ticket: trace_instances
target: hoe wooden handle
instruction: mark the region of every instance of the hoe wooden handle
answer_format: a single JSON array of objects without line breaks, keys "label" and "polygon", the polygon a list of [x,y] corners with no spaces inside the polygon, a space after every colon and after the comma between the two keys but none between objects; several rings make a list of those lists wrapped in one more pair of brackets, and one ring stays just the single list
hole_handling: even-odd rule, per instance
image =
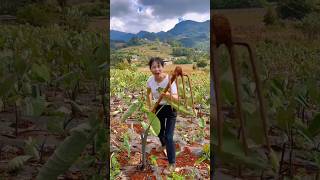
[{"label": "hoe wooden handle", "polygon": [[[174,71],[168,84],[164,90],[163,92],[166,93],[170,87],[170,86],[175,80],[178,76],[182,76],[183,75],[182,70],[183,69],[179,66],[177,66]],[[152,110],[153,114],[154,113],[156,112],[156,108],[160,105],[159,104],[163,98],[163,95],[161,94],[158,100],[154,106]]]}]

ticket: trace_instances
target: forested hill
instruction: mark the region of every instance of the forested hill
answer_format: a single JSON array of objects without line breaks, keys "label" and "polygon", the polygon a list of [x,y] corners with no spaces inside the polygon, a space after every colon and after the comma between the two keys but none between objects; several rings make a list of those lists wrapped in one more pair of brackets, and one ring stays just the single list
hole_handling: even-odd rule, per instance
[{"label": "forested hill", "polygon": [[263,5],[267,2],[277,2],[280,0],[211,0],[211,9],[226,9],[243,8],[250,8],[259,7],[263,7]]}]

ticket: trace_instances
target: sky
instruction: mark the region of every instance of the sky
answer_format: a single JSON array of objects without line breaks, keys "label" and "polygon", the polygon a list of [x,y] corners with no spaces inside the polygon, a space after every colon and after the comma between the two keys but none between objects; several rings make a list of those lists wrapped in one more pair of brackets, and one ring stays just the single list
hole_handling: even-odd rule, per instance
[{"label": "sky", "polygon": [[178,23],[184,20],[191,20],[199,22],[202,22],[210,19],[210,0],[110,0],[110,17],[111,15],[110,28],[112,30],[116,30],[124,32],[134,33],[138,33],[140,31],[158,32],[163,31],[167,31],[171,29]]}]

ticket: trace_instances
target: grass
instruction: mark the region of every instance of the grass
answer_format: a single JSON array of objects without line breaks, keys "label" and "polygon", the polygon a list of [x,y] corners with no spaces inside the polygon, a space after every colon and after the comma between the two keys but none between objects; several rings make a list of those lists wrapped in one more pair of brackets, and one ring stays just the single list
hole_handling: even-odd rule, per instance
[{"label": "grass", "polygon": [[289,21],[283,21],[279,24],[271,26],[265,26],[263,22],[263,18],[267,10],[263,8],[250,8],[248,9],[228,9],[212,10],[211,13],[221,14],[228,18],[232,27],[232,33],[234,37],[239,37],[249,41],[253,43],[256,43],[260,41],[270,40],[280,42],[288,42],[290,43],[295,42],[304,43],[308,46],[320,45],[316,42],[312,42],[304,36],[300,30],[294,27],[297,22]]},{"label": "grass", "polygon": [[[185,72],[189,74],[190,73],[196,73],[200,71],[201,70],[193,70],[193,65],[191,64],[181,64],[177,65],[173,64],[171,65],[165,65],[164,68],[164,72],[169,73],[173,71],[174,71],[174,70],[176,66],[180,66],[182,68],[183,72]],[[144,72],[150,72],[150,70],[148,66],[144,67],[138,68],[139,71]]]},{"label": "grass", "polygon": [[149,43],[151,44],[146,44],[138,46],[133,46],[121,49],[120,51],[125,52],[133,52],[137,54],[138,55],[142,55],[148,57],[160,57],[165,59],[169,59],[173,56],[171,55],[172,51],[172,48],[167,45],[168,44],[163,43],[159,45],[156,44],[158,43]]},{"label": "grass", "polygon": [[261,26],[259,27],[264,26],[263,21],[263,17],[266,11],[264,8],[252,8],[248,9],[228,9],[218,10],[214,10],[210,13],[216,13],[221,14],[225,16],[229,19],[231,24],[236,27],[244,27]]},{"label": "grass", "polygon": [[106,25],[108,25],[110,20],[108,19],[110,18],[104,17],[91,17],[88,25],[88,30],[95,32],[102,32],[106,34],[108,30],[108,26]]}]

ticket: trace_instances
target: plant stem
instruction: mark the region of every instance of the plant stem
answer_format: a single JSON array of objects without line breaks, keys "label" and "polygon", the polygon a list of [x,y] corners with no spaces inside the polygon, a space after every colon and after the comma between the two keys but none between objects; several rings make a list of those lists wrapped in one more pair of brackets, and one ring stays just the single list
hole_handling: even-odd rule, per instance
[{"label": "plant stem", "polygon": [[19,117],[17,116],[19,116],[18,112],[18,108],[16,102],[14,108],[15,106],[15,118],[16,122],[15,131],[16,138],[18,135],[18,125]]},{"label": "plant stem", "polygon": [[147,135],[149,131],[149,128],[147,128],[145,132],[142,134],[141,133],[142,147],[142,163],[141,170],[143,170],[146,166],[146,149]]},{"label": "plant stem", "polygon": [[293,164],[292,160],[293,150],[293,139],[292,128],[290,128],[290,153],[289,158],[290,156],[290,162],[289,160],[290,164],[290,173],[289,174],[292,179],[293,177]]},{"label": "plant stem", "polygon": [[305,120],[305,108],[303,106],[302,111],[302,122],[305,122],[306,120],[306,125],[307,123],[307,119]]},{"label": "plant stem", "polygon": [[3,110],[5,113],[6,109],[6,98],[4,98],[3,101]]},{"label": "plant stem", "polygon": [[[107,80],[106,79],[109,75],[108,73],[106,77],[103,74],[101,81],[102,79],[101,90],[101,102],[103,110],[104,120],[104,122],[106,130],[106,134],[107,144],[110,144],[110,113],[109,111],[110,107],[110,103],[109,98],[108,99],[104,99],[106,98],[105,95],[107,95],[108,98],[110,93],[110,90],[107,84]],[[108,180],[110,177],[110,148],[107,148],[107,150],[106,154],[108,158],[107,157],[106,164],[106,176]],[[107,105],[106,103],[107,101]]]},{"label": "plant stem", "polygon": [[282,151],[280,163],[279,168],[278,174],[280,178],[281,176],[283,163],[284,161],[284,156],[286,148],[286,143],[283,143]]},{"label": "plant stem", "polygon": [[45,142],[46,144],[47,137],[46,137],[40,147],[39,153],[40,155],[39,162],[42,163],[43,159],[43,153]]},{"label": "plant stem", "polygon": [[92,155],[94,156],[96,154],[95,143],[95,139],[93,139],[92,146]]},{"label": "plant stem", "polygon": [[72,114],[70,118],[67,122],[64,123],[63,129],[65,130],[68,124],[73,120],[74,116]]}]

